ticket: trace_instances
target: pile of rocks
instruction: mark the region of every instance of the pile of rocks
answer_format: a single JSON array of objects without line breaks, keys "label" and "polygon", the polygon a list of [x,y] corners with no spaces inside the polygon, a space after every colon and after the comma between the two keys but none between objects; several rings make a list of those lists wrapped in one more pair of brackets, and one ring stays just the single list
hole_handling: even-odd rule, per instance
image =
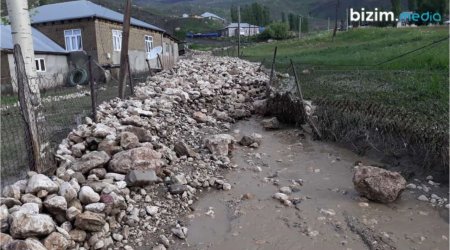
[{"label": "pile of rocks", "polygon": [[[223,170],[232,166],[229,157],[236,141],[228,132],[233,121],[250,116],[255,110],[253,103],[261,104],[268,76],[257,71],[259,65],[233,58],[219,58],[204,54],[191,59],[181,60],[175,69],[161,72],[136,88],[136,96],[128,100],[117,99],[101,104],[98,110],[99,122],[95,123],[87,117],[86,123],[71,132],[60,144],[56,153],[59,164],[55,175],[50,177],[32,172],[28,173],[28,179],[19,181],[3,189],[0,210],[1,230],[0,239],[2,249],[95,249],[120,248],[131,249],[136,246],[144,246],[162,249],[169,246],[175,237],[186,238],[187,229],[179,219],[181,215],[189,212],[197,194],[206,188],[229,190],[232,186],[221,177]],[[251,143],[244,139],[246,145],[258,146],[258,139],[253,134]]]}]

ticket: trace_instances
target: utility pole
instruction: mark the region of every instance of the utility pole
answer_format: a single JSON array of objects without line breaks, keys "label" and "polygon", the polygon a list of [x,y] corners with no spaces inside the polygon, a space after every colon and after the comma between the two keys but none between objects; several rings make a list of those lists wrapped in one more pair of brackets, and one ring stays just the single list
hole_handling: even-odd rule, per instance
[{"label": "utility pole", "polygon": [[346,31],[348,31],[349,24],[348,20],[349,20],[348,14],[349,10],[350,9],[346,8]]},{"label": "utility pole", "polygon": [[11,32],[13,40],[13,44],[19,44],[21,49],[25,66],[25,70],[28,80],[31,92],[33,94],[35,101],[39,106],[40,100],[40,95],[36,72],[32,34],[30,20],[30,16],[28,10],[28,4],[27,0],[6,0],[7,8],[11,25]]},{"label": "utility pole", "polygon": [[299,15],[299,39],[301,39],[302,24],[302,17],[303,16]]},{"label": "utility pole", "polygon": [[335,17],[335,25],[333,33],[333,38],[332,36],[333,42],[336,35],[338,24],[338,12],[340,1],[341,0],[337,0],[336,6]]},{"label": "utility pole", "polygon": [[328,16],[328,20],[327,31],[331,30],[330,29],[330,19]]},{"label": "utility pole", "polygon": [[123,99],[125,96],[126,76],[128,69],[128,64],[127,66],[128,60],[127,61],[128,52],[130,24],[131,8],[131,0],[127,0],[126,7],[125,5],[125,10],[123,24],[122,40],[121,49],[120,63],[119,82],[119,98]]},{"label": "utility pole", "polygon": [[240,55],[240,42],[241,44],[240,31],[241,31],[240,28],[241,26],[240,25],[241,21],[240,6],[238,6],[238,58]]}]

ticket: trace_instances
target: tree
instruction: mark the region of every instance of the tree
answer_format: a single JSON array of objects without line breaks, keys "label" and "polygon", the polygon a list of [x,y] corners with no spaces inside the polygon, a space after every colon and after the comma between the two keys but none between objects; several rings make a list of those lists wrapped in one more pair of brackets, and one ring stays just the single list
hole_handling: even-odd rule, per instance
[{"label": "tree", "polygon": [[417,0],[408,0],[408,10],[413,11],[417,9]]},{"label": "tree", "polygon": [[302,20],[302,24],[301,22],[302,30],[301,28],[302,33],[306,33],[309,32],[309,22],[308,17],[303,17]]},{"label": "tree", "polygon": [[230,8],[231,22],[238,22],[238,10],[237,6],[233,5]]},{"label": "tree", "polygon": [[260,34],[259,38],[262,39],[276,39],[278,40],[285,39],[289,38],[289,27],[287,23],[277,22],[276,22],[269,25],[264,32]]},{"label": "tree", "polygon": [[281,14],[281,19],[283,23],[286,23],[286,15],[283,11]]},{"label": "tree", "polygon": [[397,16],[400,14],[401,10],[401,0],[391,0],[391,3],[392,11],[396,17]]}]

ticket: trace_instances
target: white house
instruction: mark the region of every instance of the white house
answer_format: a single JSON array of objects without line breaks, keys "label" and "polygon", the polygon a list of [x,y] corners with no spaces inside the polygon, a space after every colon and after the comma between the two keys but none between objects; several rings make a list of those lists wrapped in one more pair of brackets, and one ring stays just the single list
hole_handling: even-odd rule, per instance
[{"label": "white house", "polygon": [[[240,23],[240,35],[243,36],[252,36],[260,34],[260,30],[259,26],[254,25],[247,23]],[[228,37],[233,37],[238,35],[238,23],[232,23],[220,31],[221,32],[221,36]]]},{"label": "white house", "polygon": [[208,12],[206,12],[200,15],[203,18],[224,22],[227,21],[224,18],[220,17],[215,14]]}]

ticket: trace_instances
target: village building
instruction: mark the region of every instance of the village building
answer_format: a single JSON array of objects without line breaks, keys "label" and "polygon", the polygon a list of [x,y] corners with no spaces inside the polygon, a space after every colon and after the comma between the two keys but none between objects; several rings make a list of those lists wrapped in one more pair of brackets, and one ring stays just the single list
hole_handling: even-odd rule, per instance
[{"label": "village building", "polygon": [[[118,66],[120,62],[120,57],[122,33],[123,14],[114,11],[88,1],[82,0],[39,6],[31,12],[32,26],[40,31],[70,52],[75,51],[84,51],[102,66]],[[129,49],[130,67],[133,72],[138,72],[148,70],[146,61],[148,58],[152,68],[159,68],[157,56],[159,54],[162,61],[174,63],[178,57],[178,51],[177,40],[168,34],[163,29],[139,20],[131,18],[131,23],[129,43]]]},{"label": "village building", "polygon": [[[45,5],[30,10],[31,24],[38,37],[46,40],[50,44],[58,45],[57,51],[69,61],[69,67],[65,67],[61,74],[68,74],[76,69],[81,68],[87,69],[87,57],[90,56],[94,61],[96,65],[101,66],[101,71],[98,66],[95,75],[105,74],[104,69],[109,70],[113,75],[117,76],[120,65],[120,57],[122,45],[123,14],[117,12],[85,0],[67,2]],[[178,41],[163,29],[131,17],[128,57],[130,61],[130,68],[133,73],[148,72],[149,68],[168,68],[175,64],[178,58]],[[47,59],[46,72],[60,70],[59,66],[51,64],[51,60]],[[49,52],[55,55],[55,51],[39,51],[39,47],[35,47],[36,53]],[[4,68],[2,64],[2,87],[3,85]],[[45,88],[48,84],[42,84],[40,88]],[[2,28],[2,43],[4,32]]]},{"label": "village building", "polygon": [[[35,58],[37,78],[38,85],[43,89],[64,85],[66,81],[66,76],[69,71],[68,56],[67,58],[68,52],[63,48],[36,29],[32,27],[32,37],[35,54]],[[1,93],[12,93],[17,91],[17,87],[15,65],[13,54],[14,45],[10,25],[1,25],[0,28],[1,35],[0,39],[1,61]]]},{"label": "village building", "polygon": [[[260,32],[260,27],[258,26],[247,23],[240,23],[240,35],[243,36],[251,36],[258,35]],[[238,23],[232,23],[220,31],[221,37],[231,37],[238,36],[239,32],[238,34],[239,27]]]},{"label": "village building", "polygon": [[206,12],[200,15],[200,16],[204,18],[204,19],[208,19],[218,21],[225,23],[226,21],[225,19],[215,14],[208,12]]}]

